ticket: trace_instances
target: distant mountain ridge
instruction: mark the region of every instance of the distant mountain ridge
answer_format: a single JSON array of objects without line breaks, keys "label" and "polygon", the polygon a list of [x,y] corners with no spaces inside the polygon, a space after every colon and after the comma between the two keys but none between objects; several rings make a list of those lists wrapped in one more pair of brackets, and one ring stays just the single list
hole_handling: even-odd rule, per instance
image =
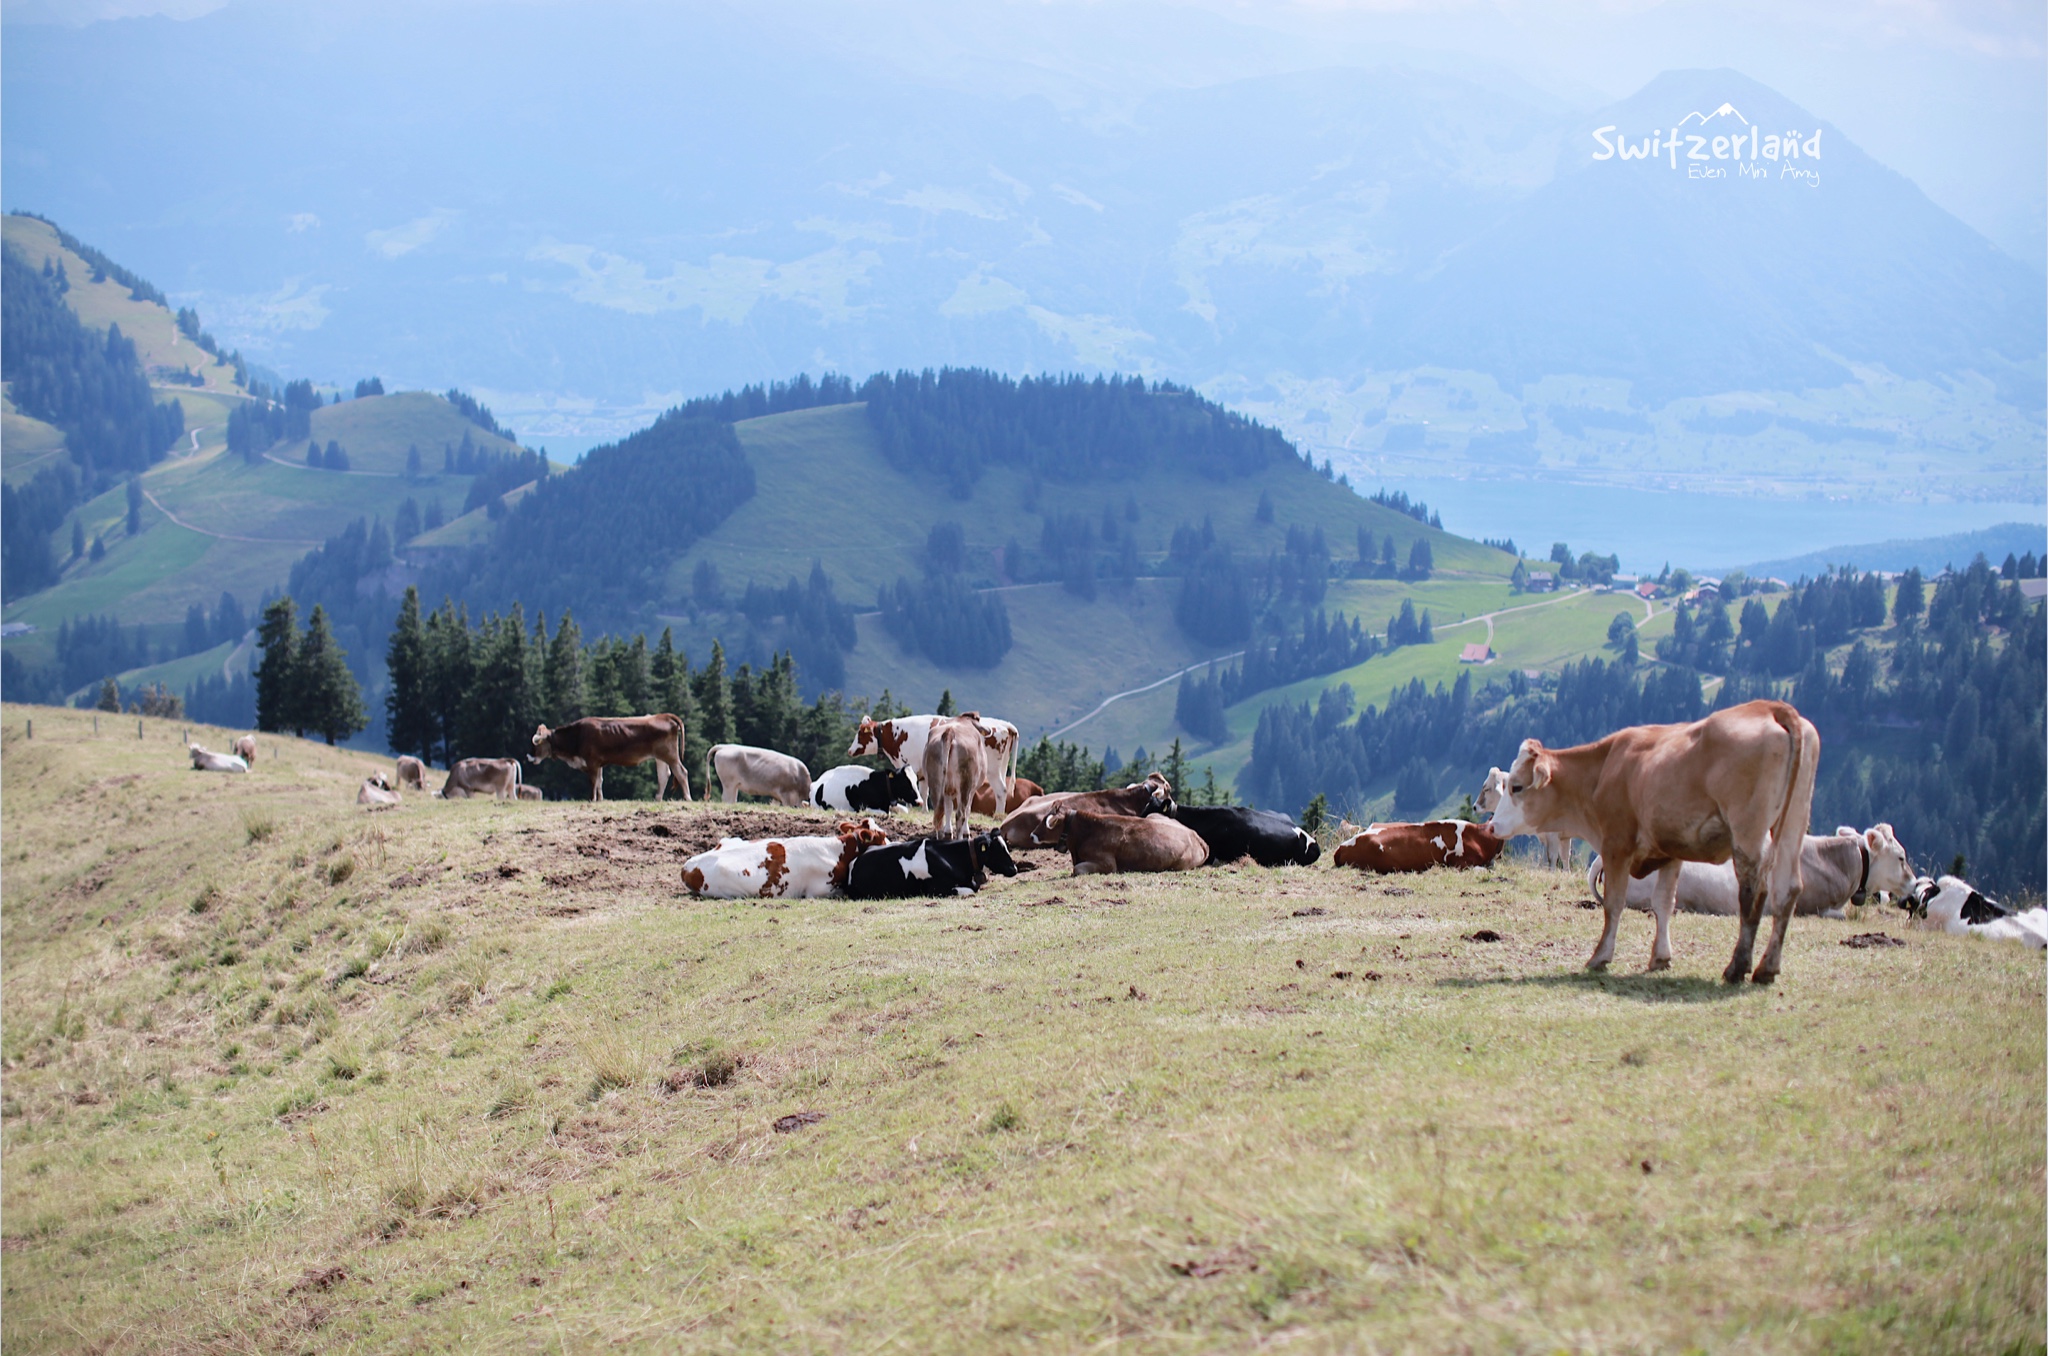
[{"label": "distant mountain ridge", "polygon": [[1980,553],[1995,567],[2007,554],[2048,556],[2048,529],[2039,524],[2009,523],[1974,532],[1834,547],[1795,556],[1751,563],[1740,567],[1751,576],[1774,576],[1788,580],[1819,575],[1830,567],[1852,565],[1859,569],[1892,572],[1916,568],[1930,574],[1947,567],[1964,568]]}]

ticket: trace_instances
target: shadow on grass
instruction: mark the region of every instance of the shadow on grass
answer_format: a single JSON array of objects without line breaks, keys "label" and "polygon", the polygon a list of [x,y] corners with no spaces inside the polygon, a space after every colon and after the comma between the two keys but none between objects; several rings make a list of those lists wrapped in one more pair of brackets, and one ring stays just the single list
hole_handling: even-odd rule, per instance
[{"label": "shadow on grass", "polygon": [[1532,975],[1489,978],[1449,978],[1438,981],[1437,988],[1468,990],[1502,987],[1522,987],[1594,991],[1642,1003],[1699,1003],[1723,1001],[1766,992],[1765,988],[1747,983],[1725,984],[1717,978],[1663,973],[1598,973],[1576,970]]}]

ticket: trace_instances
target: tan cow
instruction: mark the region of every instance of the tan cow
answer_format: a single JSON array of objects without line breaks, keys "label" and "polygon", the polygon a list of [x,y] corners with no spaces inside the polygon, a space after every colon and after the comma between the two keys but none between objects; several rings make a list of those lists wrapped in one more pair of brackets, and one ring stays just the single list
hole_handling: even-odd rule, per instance
[{"label": "tan cow", "polygon": [[[1547,869],[1569,869],[1573,866],[1571,840],[1563,835],[1547,833],[1534,834],[1539,843],[1542,865]],[[1505,770],[1495,767],[1490,769],[1474,804],[1478,813],[1490,815],[1498,806],[1507,789],[1508,775]]]},{"label": "tan cow", "polygon": [[494,759],[468,758],[459,761],[452,766],[438,796],[447,799],[461,799],[476,795],[486,795],[502,799],[514,799],[521,783],[520,764],[514,759]]},{"label": "tan cow", "polygon": [[1196,870],[1207,864],[1211,853],[1207,843],[1196,831],[1162,815],[1134,816],[1099,814],[1062,805],[1048,816],[1048,831],[1062,835],[1072,858],[1074,875]]},{"label": "tan cow", "polygon": [[982,732],[972,716],[935,718],[930,724],[923,753],[921,780],[933,816],[933,836],[945,840],[967,837],[973,798],[986,783],[986,767]]},{"label": "tan cow", "polygon": [[257,760],[257,743],[254,735],[242,735],[235,740],[231,751],[237,756],[242,758],[246,764],[253,766]]},{"label": "tan cow", "polygon": [[692,799],[683,763],[684,721],[671,713],[631,717],[585,717],[551,730],[545,723],[536,727],[529,761],[536,764],[553,757],[587,773],[592,801],[602,800],[603,771],[606,766],[636,766],[651,759],[656,762],[657,800],[663,799],[671,778],[678,784],[682,801]]},{"label": "tan cow", "polygon": [[524,801],[542,801],[546,798],[543,791],[540,787],[522,782],[516,789],[517,799]]},{"label": "tan cow", "polygon": [[717,744],[709,750],[710,763],[718,775],[724,803],[735,803],[743,793],[764,796],[783,806],[796,807],[809,803],[812,779],[807,766],[797,758],[769,749],[733,744]]},{"label": "tan cow", "polygon": [[1500,835],[1552,832],[1585,839],[1598,849],[1606,866],[1603,895],[1605,926],[1586,968],[1603,969],[1613,957],[1630,879],[1659,874],[1653,904],[1656,932],[1649,969],[1665,969],[1670,965],[1669,919],[1683,861],[1735,862],[1741,927],[1723,980],[1735,984],[1747,973],[1767,896],[1774,926],[1762,959],[1748,978],[1769,984],[1780,971],[1783,944],[1801,884],[1800,849],[1810,820],[1812,793],[1820,749],[1818,733],[1789,703],[1759,699],[1686,724],[1630,727],[1591,744],[1554,751],[1525,739],[1509,772],[1509,786],[1489,825]]},{"label": "tan cow", "polygon": [[396,778],[398,787],[402,789],[409,787],[424,793],[426,789],[425,779],[426,765],[421,759],[408,755],[401,755],[396,761]]},{"label": "tan cow", "polygon": [[357,800],[358,805],[387,806],[401,804],[400,793],[392,787],[380,772],[365,778],[360,785]]}]

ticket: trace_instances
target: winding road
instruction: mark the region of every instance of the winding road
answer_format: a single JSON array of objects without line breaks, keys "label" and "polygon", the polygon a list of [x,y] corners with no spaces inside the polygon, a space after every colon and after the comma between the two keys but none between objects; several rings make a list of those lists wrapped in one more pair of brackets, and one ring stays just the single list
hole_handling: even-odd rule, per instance
[{"label": "winding road", "polygon": [[218,539],[255,544],[273,544],[312,547],[321,546],[323,542],[310,540],[257,538],[217,532],[198,527],[184,520],[165,507],[147,488],[143,487],[140,492],[147,501],[174,524],[196,533]]}]

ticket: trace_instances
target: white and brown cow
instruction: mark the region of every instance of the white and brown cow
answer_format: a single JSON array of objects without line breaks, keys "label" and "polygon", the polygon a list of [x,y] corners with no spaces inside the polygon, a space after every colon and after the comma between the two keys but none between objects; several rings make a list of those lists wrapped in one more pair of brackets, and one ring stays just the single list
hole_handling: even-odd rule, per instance
[{"label": "white and brown cow", "polygon": [[357,801],[358,805],[379,806],[389,806],[401,803],[400,794],[382,773],[375,773],[365,778],[359,786]]},{"label": "white and brown cow", "polygon": [[201,771],[236,773],[246,773],[249,767],[243,758],[233,754],[223,754],[208,750],[193,742],[187,746],[194,770]]},{"label": "white and brown cow", "polygon": [[514,759],[467,758],[458,761],[451,767],[438,796],[445,799],[461,799],[485,795],[501,799],[514,799],[522,782],[520,764]]},{"label": "white and brown cow", "polygon": [[410,755],[400,755],[396,762],[396,782],[398,789],[410,788],[424,793],[427,789],[425,778],[427,766],[421,759]]},{"label": "white and brown cow", "polygon": [[971,716],[934,719],[928,728],[920,777],[933,818],[933,836],[942,840],[960,839],[968,835],[973,797],[987,782],[982,732]]},{"label": "white and brown cow", "polygon": [[1366,826],[1340,844],[1333,855],[1333,864],[1381,874],[1419,872],[1435,868],[1470,869],[1491,867],[1508,841],[1487,827],[1462,820],[1439,820],[1409,823],[1377,823]]},{"label": "white and brown cow", "polygon": [[[1489,824],[1500,835],[1551,832],[1586,839],[1605,860],[1603,933],[1586,967],[1603,970],[1613,957],[1630,878],[1659,874],[1652,909],[1657,925],[1649,969],[1664,969],[1670,964],[1669,920],[1682,861],[1734,862],[1738,880],[1739,933],[1723,981],[1769,983],[1777,977],[1792,910],[1801,888],[1801,848],[1808,825],[1821,741],[1812,724],[1787,703],[1762,699],[1731,707],[1689,724],[1629,727],[1590,744],[1555,751],[1525,739],[1509,772],[1508,791]],[[1763,957],[1750,972],[1756,933],[1768,897],[1774,927]]]},{"label": "white and brown cow", "polygon": [[725,839],[718,847],[687,859],[680,874],[683,886],[695,898],[823,898],[842,890],[851,866],[863,850],[884,845],[888,838],[870,819],[839,822],[837,837],[809,836],[759,840]]},{"label": "white and brown cow", "polygon": [[683,761],[684,721],[671,713],[629,717],[584,717],[553,730],[543,723],[535,729],[529,761],[537,764],[553,757],[587,773],[592,801],[602,800],[603,770],[608,766],[635,766],[652,759],[656,764],[657,800],[663,799],[671,778],[678,784],[682,801],[692,800]]},{"label": "white and brown cow", "polygon": [[924,752],[933,722],[948,719],[967,719],[973,721],[981,737],[983,777],[991,786],[1002,788],[1002,799],[1008,803],[1010,783],[1015,779],[1015,764],[1021,739],[1017,728],[1009,722],[971,712],[959,717],[916,715],[883,720],[862,719],[846,755],[850,757],[881,756],[895,766],[921,770],[924,764]]},{"label": "white and brown cow", "polygon": [[742,794],[762,795],[783,806],[794,807],[808,804],[812,783],[809,769],[801,760],[773,750],[734,744],[717,744],[709,750],[710,761],[717,774],[724,803],[736,803]]}]

